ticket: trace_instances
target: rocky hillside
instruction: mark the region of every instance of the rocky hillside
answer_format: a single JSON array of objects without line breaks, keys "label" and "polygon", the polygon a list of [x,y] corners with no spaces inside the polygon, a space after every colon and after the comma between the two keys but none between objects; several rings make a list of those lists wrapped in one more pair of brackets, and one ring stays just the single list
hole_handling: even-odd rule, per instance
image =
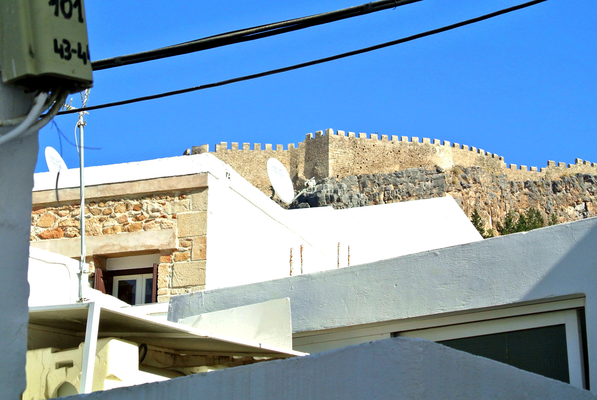
[{"label": "rocky hillside", "polygon": [[455,167],[448,170],[438,168],[431,170],[420,168],[409,169],[393,173],[352,176],[341,178],[329,178],[319,181],[315,187],[302,195],[292,204],[291,208],[330,206],[338,209],[370,205],[392,203],[450,195],[455,199],[469,217],[477,209],[487,230],[493,229],[497,233],[497,226],[504,223],[505,216],[512,210],[517,216],[533,207],[539,211],[545,220],[560,223],[596,216],[597,196],[597,175],[580,173],[565,175],[555,180],[544,178],[519,182],[509,181],[505,173],[497,174],[481,167],[461,168]]}]

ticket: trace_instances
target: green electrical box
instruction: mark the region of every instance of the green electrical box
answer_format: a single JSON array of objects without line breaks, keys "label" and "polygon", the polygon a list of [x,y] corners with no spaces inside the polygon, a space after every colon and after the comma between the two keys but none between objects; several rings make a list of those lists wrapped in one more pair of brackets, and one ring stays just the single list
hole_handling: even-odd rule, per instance
[{"label": "green electrical box", "polygon": [[88,40],[86,18],[83,0],[0,0],[0,68],[4,82],[36,90],[66,89],[73,93],[91,87],[93,82]]}]

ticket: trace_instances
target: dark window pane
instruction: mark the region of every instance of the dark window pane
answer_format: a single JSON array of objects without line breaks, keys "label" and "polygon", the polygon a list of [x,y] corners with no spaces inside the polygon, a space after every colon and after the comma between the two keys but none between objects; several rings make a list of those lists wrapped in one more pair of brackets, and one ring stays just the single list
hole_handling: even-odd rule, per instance
[{"label": "dark window pane", "polygon": [[121,300],[131,305],[135,305],[136,293],[136,282],[135,278],[130,280],[119,280],[118,282],[117,297]]},{"label": "dark window pane", "polygon": [[465,338],[437,342],[452,348],[505,363],[509,365],[554,379],[569,383],[569,377],[565,325],[560,325],[515,331]]},{"label": "dark window pane", "polygon": [[152,302],[153,282],[153,278],[147,278],[145,281],[145,293],[144,304],[148,304]]}]

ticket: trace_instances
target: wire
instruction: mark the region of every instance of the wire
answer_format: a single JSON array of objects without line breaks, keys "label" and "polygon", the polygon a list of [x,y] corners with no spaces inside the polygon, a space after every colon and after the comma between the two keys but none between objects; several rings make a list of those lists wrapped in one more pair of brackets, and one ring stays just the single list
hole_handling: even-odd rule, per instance
[{"label": "wire", "polygon": [[41,92],[35,97],[33,106],[28,114],[24,120],[15,128],[11,130],[11,131],[0,137],[0,146],[21,135],[26,134],[31,127],[35,125],[36,120],[40,117],[40,115],[43,111],[45,104],[46,99],[48,98],[49,94],[45,92]]},{"label": "wire", "polygon": [[237,43],[250,41],[328,23],[401,6],[422,0],[380,0],[377,1],[334,11],[248,28],[229,32],[178,44],[154,50],[100,60],[92,62],[92,69],[95,71],[154,60],[205,50]]},{"label": "wire", "polygon": [[61,109],[68,94],[68,90],[58,90],[55,98],[55,102],[47,113],[41,116],[41,119],[31,126],[24,135],[25,136],[40,130],[42,128],[48,124],[59,111]]},{"label": "wire", "polygon": [[103,104],[67,111],[60,112],[59,115],[63,115],[83,111],[89,111],[130,104],[145,101],[196,91],[222,86],[238,82],[251,80],[266,76],[277,74],[310,66],[324,63],[396,45],[444,32],[485,20],[547,1],[548,0],[534,0],[529,2],[501,10],[485,15],[414,35],[392,41],[332,56],[290,66],[258,73],[207,84],[163,93]]}]

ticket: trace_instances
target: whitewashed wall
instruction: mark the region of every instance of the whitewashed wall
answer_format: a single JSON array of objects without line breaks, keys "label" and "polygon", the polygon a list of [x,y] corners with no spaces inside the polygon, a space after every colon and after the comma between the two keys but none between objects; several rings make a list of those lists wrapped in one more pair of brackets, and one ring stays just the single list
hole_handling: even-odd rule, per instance
[{"label": "whitewashed wall", "polygon": [[167,382],[155,383],[75,397],[81,399],[124,400],[143,399],[147,400],[242,399],[268,400],[293,399],[299,400],[340,399],[402,399],[425,400],[447,399],[472,400],[486,399],[501,400],[524,399],[597,399],[591,393],[569,385],[483,358],[458,351],[427,341],[415,339],[390,339],[354,346],[306,357],[261,363],[175,379]]}]

